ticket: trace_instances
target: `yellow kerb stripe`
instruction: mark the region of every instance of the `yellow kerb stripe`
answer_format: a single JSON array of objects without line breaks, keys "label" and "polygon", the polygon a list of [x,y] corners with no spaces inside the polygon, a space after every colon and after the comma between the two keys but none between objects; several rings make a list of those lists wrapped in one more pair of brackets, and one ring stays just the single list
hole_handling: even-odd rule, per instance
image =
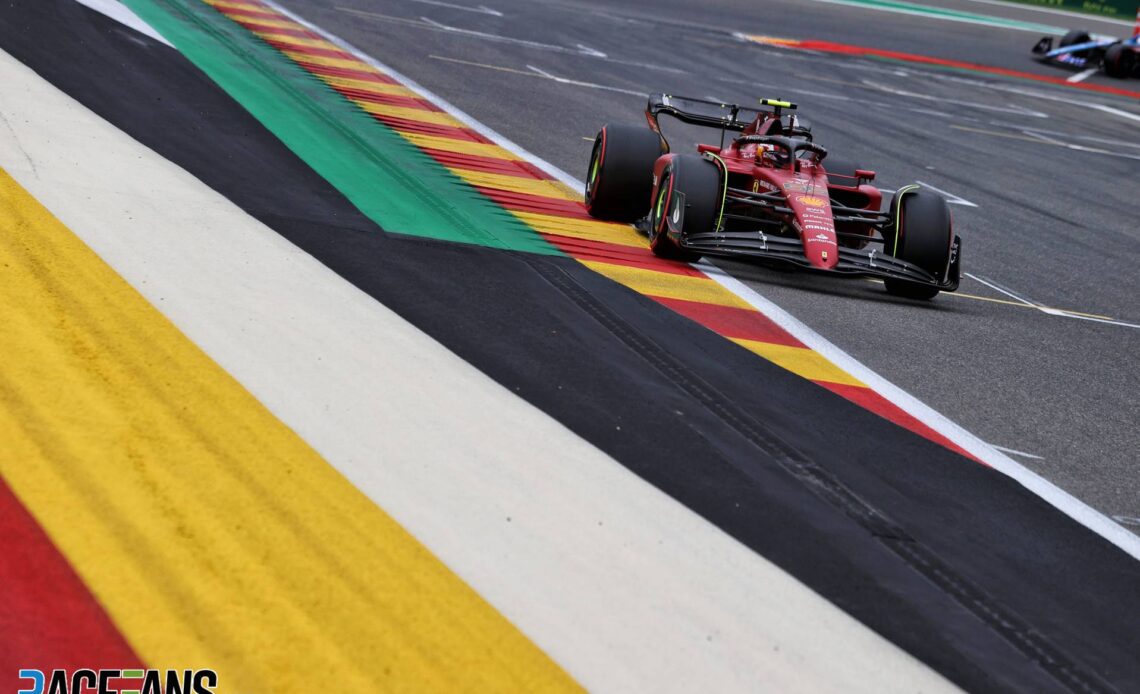
[{"label": "yellow kerb stripe", "polygon": [[764,358],[787,370],[810,380],[849,385],[867,387],[863,383],[833,364],[817,352],[810,349],[743,339],[732,340]]},{"label": "yellow kerb stripe", "polygon": [[383,94],[418,97],[419,94],[401,85],[365,81],[324,75],[319,75],[320,79],[330,85]]},{"label": "yellow kerb stripe", "polygon": [[642,294],[658,297],[676,299],[749,309],[751,310],[751,306],[709,278],[682,275],[596,261],[582,261],[584,265]]},{"label": "yellow kerb stripe", "polygon": [[265,26],[286,29],[299,29],[298,25],[294,22],[286,20],[268,19],[260,17],[253,17],[242,15],[234,15],[229,17],[236,22],[255,24],[259,26]]},{"label": "yellow kerb stripe", "polygon": [[510,161],[515,161],[519,158],[497,145],[423,134],[411,132],[400,132],[403,137],[419,147],[451,152],[462,153]]},{"label": "yellow kerb stripe", "polygon": [[526,212],[512,211],[514,215],[538,231],[563,236],[610,243],[639,248],[645,248],[647,243],[645,237],[628,224],[610,223]]},{"label": "yellow kerb stripe", "polygon": [[230,9],[245,10],[267,12],[273,12],[270,8],[260,4],[241,2],[233,0],[203,0],[208,4],[216,8],[223,9]]},{"label": "yellow kerb stripe", "polygon": [[577,687],[555,663],[258,402],[4,172],[0,171],[0,302],[5,311],[0,347],[5,366],[0,371],[0,473],[42,526],[147,665],[156,668],[215,668],[224,692],[378,691],[570,691]]},{"label": "yellow kerb stripe", "polygon": [[456,119],[446,113],[424,109],[388,105],[353,99],[352,101],[366,111],[379,115],[405,119],[420,122],[460,127],[461,125]]},{"label": "yellow kerb stripe", "polygon": [[301,38],[288,34],[269,31],[258,30],[253,32],[258,36],[264,39],[295,47],[310,48],[344,52],[341,48],[332,43],[322,39],[313,39]]},{"label": "yellow kerb stripe", "polygon": [[318,56],[296,51],[292,51],[285,49],[280,52],[297,62],[331,67],[342,68],[364,72],[380,74],[378,70],[363,62],[355,59],[347,59],[333,58]]},{"label": "yellow kerb stripe", "polygon": [[538,179],[522,176],[516,176],[459,169],[452,169],[453,173],[459,176],[472,185],[528,194],[551,198],[578,202],[582,201],[582,194],[557,181]]}]

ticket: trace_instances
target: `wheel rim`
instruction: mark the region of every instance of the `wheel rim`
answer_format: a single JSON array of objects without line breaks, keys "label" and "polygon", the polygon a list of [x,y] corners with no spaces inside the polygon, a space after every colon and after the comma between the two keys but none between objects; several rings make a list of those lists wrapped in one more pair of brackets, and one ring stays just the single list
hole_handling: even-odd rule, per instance
[{"label": "wheel rim", "polygon": [[664,214],[667,195],[671,184],[671,177],[667,175],[662,179],[653,212],[651,229],[654,241],[662,232],[662,227],[665,222],[665,218]]},{"label": "wheel rim", "polygon": [[600,166],[599,147],[600,143],[596,142],[593,150],[589,172],[585,192],[587,200],[591,200],[596,186],[598,173]]}]

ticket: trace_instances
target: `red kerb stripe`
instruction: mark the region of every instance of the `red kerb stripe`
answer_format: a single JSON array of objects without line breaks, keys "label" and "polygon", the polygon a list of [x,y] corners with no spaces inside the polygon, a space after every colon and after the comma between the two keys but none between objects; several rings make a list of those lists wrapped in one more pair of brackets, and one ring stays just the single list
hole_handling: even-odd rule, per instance
[{"label": "red kerb stripe", "polygon": [[132,669],[145,667],[62,555],[4,481],[0,478],[0,691],[11,692],[30,687],[30,682],[17,679],[20,668],[38,669],[49,673],[54,668]]}]

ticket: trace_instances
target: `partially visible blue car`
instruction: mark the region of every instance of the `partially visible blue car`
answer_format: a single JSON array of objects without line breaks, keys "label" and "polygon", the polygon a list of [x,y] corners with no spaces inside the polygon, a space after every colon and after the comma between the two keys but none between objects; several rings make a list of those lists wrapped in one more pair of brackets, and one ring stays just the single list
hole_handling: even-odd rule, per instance
[{"label": "partially visible blue car", "polygon": [[1061,37],[1054,48],[1054,37],[1047,36],[1040,39],[1032,48],[1032,52],[1037,59],[1043,62],[1079,69],[1084,69],[1100,67],[1106,75],[1117,78],[1140,77],[1140,33],[1124,40],[1107,37],[1095,37],[1086,30],[1071,30]]}]

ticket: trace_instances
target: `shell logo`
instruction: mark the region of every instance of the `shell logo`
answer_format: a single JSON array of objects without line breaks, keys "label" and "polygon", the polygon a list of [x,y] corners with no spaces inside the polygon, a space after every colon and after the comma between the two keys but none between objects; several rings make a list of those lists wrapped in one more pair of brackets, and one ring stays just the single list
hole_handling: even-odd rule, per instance
[{"label": "shell logo", "polygon": [[800,196],[796,199],[802,204],[811,207],[822,207],[828,202],[825,199],[813,196]]}]

